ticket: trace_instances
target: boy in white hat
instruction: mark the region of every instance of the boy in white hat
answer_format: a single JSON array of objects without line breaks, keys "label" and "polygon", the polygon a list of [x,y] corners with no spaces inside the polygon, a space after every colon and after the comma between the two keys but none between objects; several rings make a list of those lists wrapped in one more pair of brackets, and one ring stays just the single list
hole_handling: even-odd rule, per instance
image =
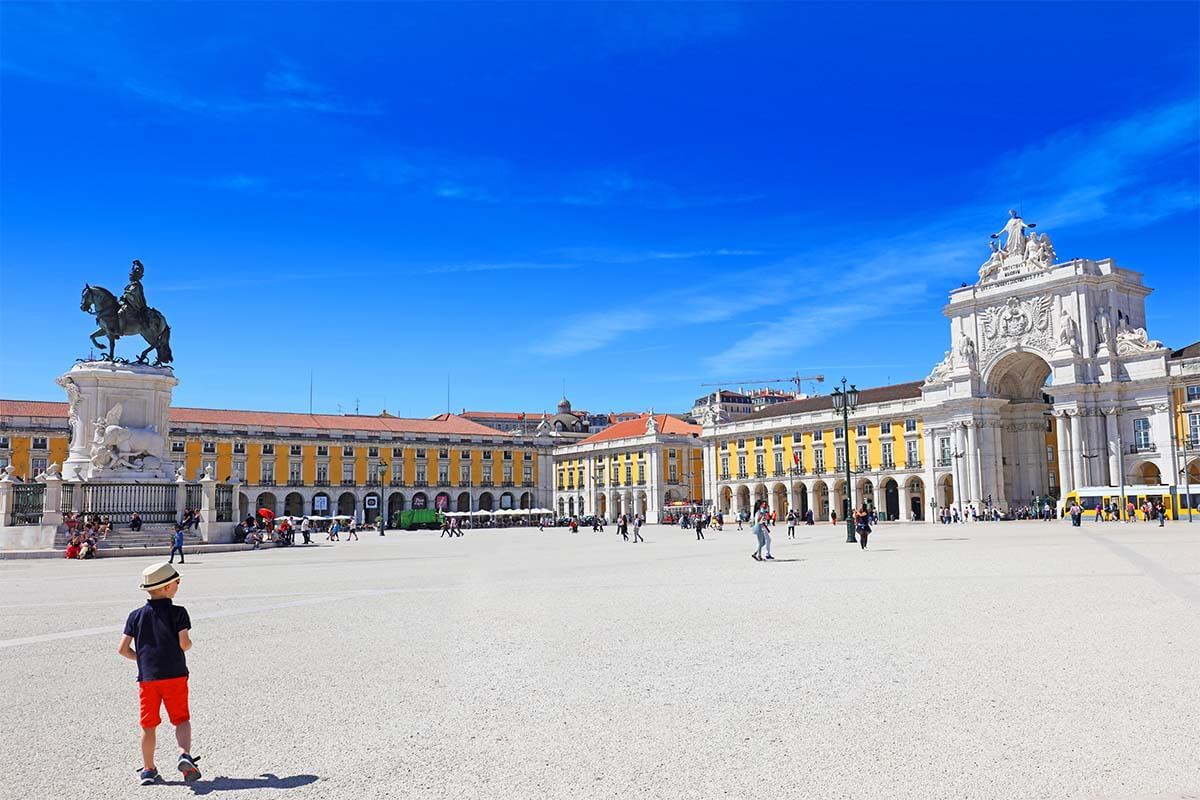
[{"label": "boy in white hat", "polygon": [[180,575],[170,563],[158,563],[144,569],[140,588],[150,593],[146,605],[134,610],[128,617],[118,651],[120,655],[137,662],[140,704],[141,745],[143,762],[140,778],[141,785],[151,785],[162,780],[155,764],[156,728],[161,723],[160,706],[165,705],[180,750],[177,767],[186,782],[192,782],[202,777],[190,752],[191,730],[188,700],[188,674],[185,653],[192,645],[190,638],[190,618],[186,610],[172,602],[179,588]]}]

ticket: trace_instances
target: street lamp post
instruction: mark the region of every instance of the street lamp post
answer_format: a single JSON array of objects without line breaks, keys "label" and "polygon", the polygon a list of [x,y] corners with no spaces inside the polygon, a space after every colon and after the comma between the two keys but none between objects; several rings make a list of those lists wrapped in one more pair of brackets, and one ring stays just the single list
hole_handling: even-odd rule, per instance
[{"label": "street lamp post", "polygon": [[844,460],[846,487],[846,504],[844,508],[845,521],[847,530],[847,543],[855,543],[855,531],[853,517],[853,501],[849,452],[848,421],[849,415],[857,406],[859,394],[854,384],[850,384],[847,389],[847,380],[843,377],[841,381],[841,388],[833,390],[832,397],[834,409],[841,412],[843,417],[843,440],[846,444],[846,456]]},{"label": "street lamp post", "polygon": [[962,490],[963,492],[962,480],[960,477],[959,460],[965,456],[965,452],[960,452],[956,449],[953,453],[954,465],[954,492],[957,509],[960,515],[960,519],[964,519],[962,508]]}]

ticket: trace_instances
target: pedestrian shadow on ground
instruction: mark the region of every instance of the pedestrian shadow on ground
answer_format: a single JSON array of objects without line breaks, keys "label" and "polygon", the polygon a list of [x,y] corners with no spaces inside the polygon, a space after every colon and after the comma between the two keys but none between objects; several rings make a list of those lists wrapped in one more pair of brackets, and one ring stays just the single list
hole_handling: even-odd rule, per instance
[{"label": "pedestrian shadow on ground", "polygon": [[284,777],[280,777],[270,773],[266,773],[254,778],[236,778],[221,776],[210,779],[202,779],[187,785],[195,795],[204,795],[214,792],[240,790],[244,791],[258,789],[288,789],[302,787],[313,783],[319,780],[318,776],[310,774],[301,774]]},{"label": "pedestrian shadow on ground", "polygon": [[805,560],[798,558],[786,558],[788,559],[780,558],[774,558],[770,560],[775,563],[786,563],[799,562]]}]

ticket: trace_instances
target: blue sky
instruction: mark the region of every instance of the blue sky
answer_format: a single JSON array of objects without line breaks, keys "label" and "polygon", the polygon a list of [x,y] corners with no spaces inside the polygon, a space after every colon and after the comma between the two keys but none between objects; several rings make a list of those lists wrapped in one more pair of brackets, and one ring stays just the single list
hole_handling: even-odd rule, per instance
[{"label": "blue sky", "polygon": [[85,281],[120,291],[132,257],[147,264],[146,297],[172,322],[179,404],[306,411],[310,369],[315,374],[314,409],[427,415],[451,408],[551,410],[563,386],[578,408],[684,410],[705,383],[818,372],[868,385],[921,378],[947,347],[949,330],[939,312],[950,289],[973,278],[1010,206],[1053,235],[1059,257],[1110,257],[1147,275],[1150,334],[1176,347],[1200,339],[1200,109],[1197,4],[717,5],[5,4],[0,12],[0,397],[61,399],[52,379],[86,351],[93,322],[77,309]]}]

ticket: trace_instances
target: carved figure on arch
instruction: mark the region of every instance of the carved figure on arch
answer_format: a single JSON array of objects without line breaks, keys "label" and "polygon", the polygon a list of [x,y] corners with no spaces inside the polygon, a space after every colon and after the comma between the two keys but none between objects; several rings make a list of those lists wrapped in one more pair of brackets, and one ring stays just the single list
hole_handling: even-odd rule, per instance
[{"label": "carved figure on arch", "polygon": [[1127,317],[1122,317],[1116,333],[1116,348],[1117,354],[1122,356],[1148,352],[1163,348],[1162,342],[1157,340],[1150,340],[1144,328],[1135,328],[1130,325]]},{"label": "carved figure on arch", "polygon": [[1072,352],[1078,354],[1080,351],[1080,345],[1078,325],[1068,311],[1064,307],[1059,320],[1059,345],[1066,347]]},{"label": "carved figure on arch", "polygon": [[1027,242],[1025,231],[1036,227],[1036,223],[1026,223],[1015,209],[1009,209],[1010,218],[1005,225],[999,232],[992,234],[992,239],[997,239],[1002,235],[1006,236],[1006,241],[1000,250],[1009,258],[1016,258],[1024,256]]},{"label": "carved figure on arch", "polygon": [[959,356],[963,364],[973,373],[977,371],[978,363],[977,351],[973,339],[968,335],[964,334],[960,340],[959,351]]}]

